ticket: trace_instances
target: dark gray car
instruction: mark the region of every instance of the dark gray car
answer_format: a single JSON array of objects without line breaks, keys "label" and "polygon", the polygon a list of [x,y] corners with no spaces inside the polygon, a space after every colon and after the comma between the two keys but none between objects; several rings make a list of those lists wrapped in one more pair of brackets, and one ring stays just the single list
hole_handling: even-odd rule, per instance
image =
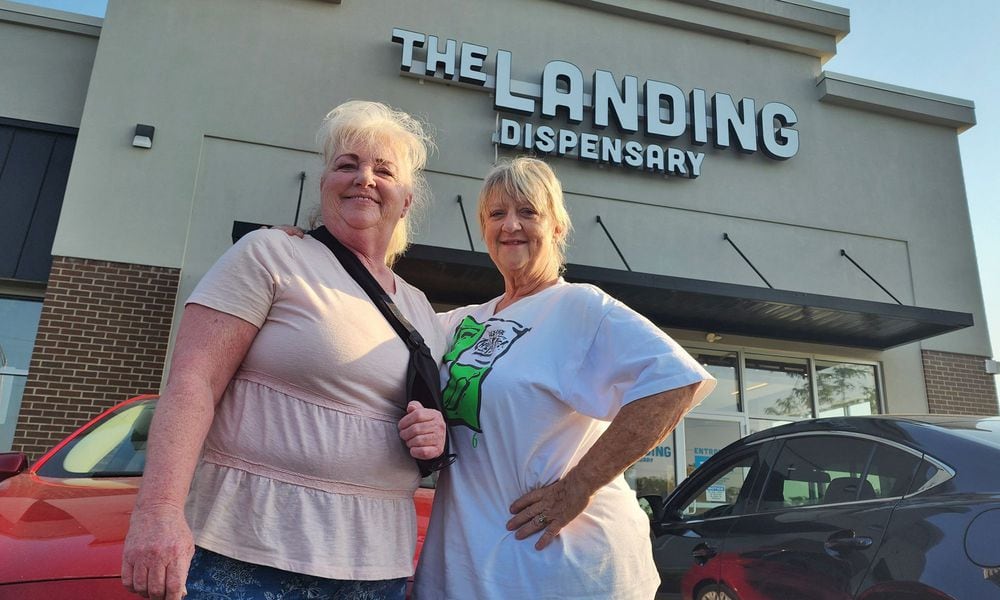
[{"label": "dark gray car", "polygon": [[664,500],[652,520],[654,557],[662,582],[657,598],[694,600],[982,600],[1000,597],[1000,418],[878,416],[813,419],[758,432],[728,446],[706,462]]}]

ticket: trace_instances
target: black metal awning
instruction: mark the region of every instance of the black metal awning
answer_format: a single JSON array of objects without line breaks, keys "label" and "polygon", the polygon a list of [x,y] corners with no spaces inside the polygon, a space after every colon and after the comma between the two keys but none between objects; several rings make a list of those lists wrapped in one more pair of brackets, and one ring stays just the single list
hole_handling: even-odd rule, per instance
[{"label": "black metal awning", "polygon": [[[916,307],[766,288],[570,264],[564,275],[566,281],[595,284],[660,326],[794,341],[882,350],[972,326],[974,317],[968,313]],[[424,291],[432,302],[459,305],[483,302],[503,292],[502,278],[486,254],[464,250],[414,244],[394,269],[408,281]]]}]

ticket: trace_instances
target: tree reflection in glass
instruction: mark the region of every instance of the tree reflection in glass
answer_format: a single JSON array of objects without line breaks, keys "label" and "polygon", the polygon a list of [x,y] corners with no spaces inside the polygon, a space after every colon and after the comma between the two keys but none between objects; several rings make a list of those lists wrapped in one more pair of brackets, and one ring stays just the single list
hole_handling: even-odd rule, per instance
[{"label": "tree reflection in glass", "polygon": [[878,414],[877,398],[878,394],[875,367],[871,365],[815,361],[819,416],[842,416]]},{"label": "tree reflection in glass", "polygon": [[812,416],[812,408],[808,361],[806,359],[760,355],[747,355],[745,360],[746,392],[746,405],[751,416],[798,418],[807,418]]}]

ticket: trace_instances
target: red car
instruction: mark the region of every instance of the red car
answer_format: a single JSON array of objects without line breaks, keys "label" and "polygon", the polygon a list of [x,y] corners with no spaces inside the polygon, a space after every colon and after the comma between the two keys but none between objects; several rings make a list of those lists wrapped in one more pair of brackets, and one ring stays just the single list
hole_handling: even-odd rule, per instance
[{"label": "red car", "polygon": [[[104,412],[72,434],[26,470],[26,457],[19,453],[0,453],[0,600],[24,600],[135,599],[140,597],[127,592],[120,581],[122,547],[145,461],[146,440],[157,396],[143,395],[128,400]],[[420,488],[415,495],[418,526],[417,554],[423,544],[434,490]]]}]

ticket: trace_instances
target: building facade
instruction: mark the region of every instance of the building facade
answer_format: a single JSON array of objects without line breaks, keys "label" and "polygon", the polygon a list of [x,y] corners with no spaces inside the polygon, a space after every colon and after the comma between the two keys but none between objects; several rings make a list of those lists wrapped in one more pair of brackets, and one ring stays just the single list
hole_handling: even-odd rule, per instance
[{"label": "building facade", "polygon": [[[27,278],[13,258],[0,283],[4,345],[22,340],[5,392],[7,445],[37,455],[101,407],[159,387],[184,298],[239,231],[257,223],[303,223],[317,200],[321,166],[313,136],[325,111],[348,99],[377,99],[422,117],[434,126],[438,148],[427,169],[435,200],[423,216],[415,245],[398,269],[441,308],[486,300],[502,289],[476,230],[475,202],[482,177],[497,160],[523,154],[543,155],[561,177],[573,223],[566,279],[596,283],[661,325],[714,373],[720,386],[673,435],[628,473],[643,492],[666,489],[728,441],[777,423],[818,415],[927,412],[997,414],[997,396],[958,147],[958,134],[976,122],[972,102],[823,71],[849,27],[848,10],[808,0],[652,0],[642,3],[607,0],[424,1],[418,7],[384,0],[174,0],[110,0],[104,21],[0,2],[0,40],[4,58],[0,121],[11,141],[42,133],[64,135],[71,158],[60,207],[9,194],[19,178],[6,166],[0,182],[4,203],[32,216],[12,227],[24,249],[42,245],[52,264]],[[40,166],[57,163],[0,141],[0,149],[44,171],[38,182],[58,179]]]}]

